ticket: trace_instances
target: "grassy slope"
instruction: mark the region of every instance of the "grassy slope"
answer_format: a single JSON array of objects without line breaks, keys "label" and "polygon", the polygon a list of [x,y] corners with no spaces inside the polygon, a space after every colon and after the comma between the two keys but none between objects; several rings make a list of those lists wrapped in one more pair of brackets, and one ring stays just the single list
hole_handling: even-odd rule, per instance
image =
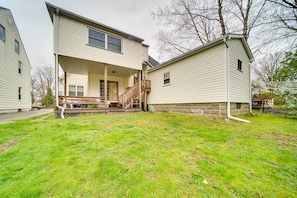
[{"label": "grassy slope", "polygon": [[64,119],[55,119],[51,116],[42,122],[19,121],[9,124],[1,125],[0,130],[0,197],[152,197],[192,197],[196,196],[229,197],[296,197],[297,193],[296,177],[297,173],[297,120],[266,115],[245,118],[251,120],[250,124],[235,122],[225,123],[225,121],[200,118],[181,115],[138,113],[137,114],[84,116]]}]

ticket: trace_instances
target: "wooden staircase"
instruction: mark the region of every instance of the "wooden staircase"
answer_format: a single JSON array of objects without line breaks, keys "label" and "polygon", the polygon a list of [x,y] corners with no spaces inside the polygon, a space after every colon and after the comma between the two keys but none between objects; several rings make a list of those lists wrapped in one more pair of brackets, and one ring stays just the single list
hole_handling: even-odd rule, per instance
[{"label": "wooden staircase", "polygon": [[134,85],[119,96],[119,100],[118,107],[125,108],[123,109],[130,108],[142,108],[142,97],[144,94],[144,109],[146,110],[147,93],[151,91],[151,82],[148,80],[144,80],[134,84]]}]

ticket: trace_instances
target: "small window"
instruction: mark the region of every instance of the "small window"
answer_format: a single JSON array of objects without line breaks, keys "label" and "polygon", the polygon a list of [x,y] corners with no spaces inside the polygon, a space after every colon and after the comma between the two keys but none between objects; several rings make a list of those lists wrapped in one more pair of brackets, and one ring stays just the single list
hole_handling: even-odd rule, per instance
[{"label": "small window", "polygon": [[94,29],[89,29],[89,39],[88,41],[90,45],[97,47],[104,48],[105,50],[105,34],[98,31],[92,30]]},{"label": "small window", "polygon": [[22,87],[18,87],[18,100],[21,100],[22,98]]},{"label": "small window", "polygon": [[77,96],[83,96],[84,94],[84,90],[83,86],[77,86]]},{"label": "small window", "polygon": [[121,50],[121,39],[108,35],[107,38],[107,43],[108,41],[107,48],[107,49],[112,51],[119,52],[120,54]]},{"label": "small window", "polygon": [[166,72],[168,73],[164,73],[164,85],[169,84],[170,84],[170,72]]},{"label": "small window", "polygon": [[5,42],[5,29],[1,24],[0,27],[0,39]]},{"label": "small window", "polygon": [[15,42],[15,52],[19,54],[19,43],[16,39]]},{"label": "small window", "polygon": [[21,74],[22,74],[22,62],[19,61],[18,64],[18,73]]},{"label": "small window", "polygon": [[69,96],[76,96],[76,86],[74,85],[69,85]]},{"label": "small window", "polygon": [[236,109],[241,109],[241,103],[236,103]]},{"label": "small window", "polygon": [[242,61],[238,59],[238,68],[236,68],[240,71],[242,71]]}]

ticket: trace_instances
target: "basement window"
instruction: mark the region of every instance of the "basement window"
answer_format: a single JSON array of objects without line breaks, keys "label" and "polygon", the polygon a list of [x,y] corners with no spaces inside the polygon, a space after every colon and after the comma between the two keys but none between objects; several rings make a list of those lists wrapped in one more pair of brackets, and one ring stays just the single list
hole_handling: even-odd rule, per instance
[{"label": "basement window", "polygon": [[241,109],[241,103],[236,103],[236,109]]},{"label": "basement window", "polygon": [[238,59],[238,64],[237,69],[240,71],[242,71],[242,61]]}]

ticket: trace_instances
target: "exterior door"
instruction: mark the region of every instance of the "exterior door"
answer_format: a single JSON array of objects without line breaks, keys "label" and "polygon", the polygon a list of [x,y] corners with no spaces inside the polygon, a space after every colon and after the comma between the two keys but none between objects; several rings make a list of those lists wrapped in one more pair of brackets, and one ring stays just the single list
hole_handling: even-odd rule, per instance
[{"label": "exterior door", "polygon": [[[107,99],[111,101],[117,101],[118,99],[118,82],[114,81],[107,81]],[[104,97],[104,80],[100,80],[100,97]]]}]

